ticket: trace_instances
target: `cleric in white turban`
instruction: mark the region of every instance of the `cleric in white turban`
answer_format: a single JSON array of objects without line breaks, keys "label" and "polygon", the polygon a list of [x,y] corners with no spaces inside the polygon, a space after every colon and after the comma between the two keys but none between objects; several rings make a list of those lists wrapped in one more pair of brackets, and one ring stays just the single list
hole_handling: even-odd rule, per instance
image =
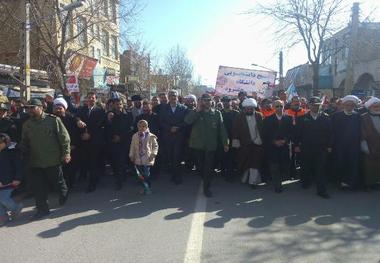
[{"label": "cleric in white turban", "polygon": [[380,99],[375,97],[371,97],[365,104],[365,106],[369,111],[361,116],[361,128],[362,136],[361,149],[364,154],[364,174],[366,187],[370,188],[375,186],[376,184],[380,182],[380,116]]},{"label": "cleric in white turban", "polygon": [[357,96],[353,95],[348,95],[342,98],[342,103],[351,102],[353,102],[356,106],[360,104],[361,102],[361,101]]},{"label": "cleric in white turban", "polygon": [[361,101],[357,96],[351,95],[346,95],[342,100],[343,111],[337,112],[331,116],[332,131],[334,140],[333,141],[334,169],[335,169],[333,173],[337,176],[338,181],[343,188],[357,189],[359,186],[361,181],[360,166],[360,145],[361,137],[360,114],[356,111]]},{"label": "cleric in white turban", "polygon": [[257,106],[257,101],[254,99],[252,98],[249,98],[245,99],[242,103],[242,107],[244,108],[251,107],[256,108]]},{"label": "cleric in white turban", "polygon": [[61,97],[54,99],[53,104],[54,107],[59,106],[60,106],[64,107],[65,111],[66,109],[67,111],[68,105],[65,99]]},{"label": "cleric in white turban", "polygon": [[376,97],[372,97],[364,104],[367,109],[370,109],[373,105],[380,104],[380,99]]},{"label": "cleric in white turban", "polygon": [[243,110],[236,118],[233,127],[232,133],[233,143],[232,147],[238,148],[237,153],[238,171],[242,178],[243,183],[247,182],[251,185],[254,186],[262,182],[259,169],[262,167],[262,161],[264,157],[264,153],[262,144],[263,132],[263,115],[255,110],[257,106],[256,100],[252,98],[247,98],[242,103]]}]

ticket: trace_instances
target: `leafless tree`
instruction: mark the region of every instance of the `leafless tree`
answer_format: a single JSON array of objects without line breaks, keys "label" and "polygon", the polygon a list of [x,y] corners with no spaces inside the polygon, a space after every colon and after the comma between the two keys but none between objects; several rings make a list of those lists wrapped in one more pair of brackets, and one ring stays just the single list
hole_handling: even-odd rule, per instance
[{"label": "leafless tree", "polygon": [[[65,86],[65,78],[67,67],[67,63],[71,54],[82,53],[88,53],[89,46],[96,40],[101,41],[101,32],[99,32],[99,27],[108,31],[117,34],[120,39],[125,35],[130,33],[133,27],[131,24],[136,19],[142,8],[139,0],[115,0],[119,5],[119,9],[113,10],[113,6],[104,7],[108,0],[87,0],[85,6],[73,11],[66,11],[62,10],[62,3],[58,0],[30,0],[31,6],[31,15],[32,39],[37,40],[30,43],[35,46],[33,50],[39,50],[38,63],[40,67],[48,72],[52,84],[58,88],[63,90]],[[23,30],[21,24],[25,20],[16,13],[11,1],[5,1],[0,1],[0,10],[4,11],[2,17],[2,22],[6,21],[7,28],[11,30],[15,34],[21,35]],[[120,24],[122,29],[118,33],[114,26],[115,22]],[[24,61],[20,59],[20,65]],[[76,26],[74,31],[74,22]],[[20,53],[24,52],[20,49]]]},{"label": "leafless tree", "polygon": [[322,54],[324,50],[324,41],[334,33],[340,25],[336,21],[337,16],[341,11],[345,9],[344,0],[275,0],[274,3],[259,6],[247,12],[251,14],[260,14],[274,19],[277,23],[278,27],[276,31],[277,39],[280,40],[290,48],[300,43],[302,43],[306,49],[308,61],[312,65],[313,73],[313,91],[315,94],[319,86],[319,67],[322,62]]},{"label": "leafless tree", "polygon": [[171,77],[173,83],[173,87],[178,88],[184,92],[187,92],[188,84],[192,77],[193,71],[193,67],[192,63],[186,54],[186,51],[178,45],[172,48],[171,48],[167,55],[165,56],[164,63],[165,72]]}]

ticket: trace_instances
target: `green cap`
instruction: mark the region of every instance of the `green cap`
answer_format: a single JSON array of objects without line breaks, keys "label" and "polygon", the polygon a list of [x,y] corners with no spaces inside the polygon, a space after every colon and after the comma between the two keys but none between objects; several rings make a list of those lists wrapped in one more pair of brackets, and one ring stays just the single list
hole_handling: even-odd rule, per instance
[{"label": "green cap", "polygon": [[28,102],[25,106],[26,107],[42,106],[43,106],[42,101],[38,99],[34,98],[29,101]]}]

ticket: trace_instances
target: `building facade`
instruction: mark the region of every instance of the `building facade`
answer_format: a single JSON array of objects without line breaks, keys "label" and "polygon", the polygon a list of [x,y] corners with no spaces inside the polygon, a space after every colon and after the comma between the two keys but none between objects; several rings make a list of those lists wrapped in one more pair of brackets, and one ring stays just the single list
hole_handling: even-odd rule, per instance
[{"label": "building facade", "polygon": [[[55,3],[61,8],[73,2],[69,0],[55,0],[51,1],[39,0],[31,0],[31,67],[36,69],[45,70],[50,74],[55,64],[63,64],[65,75],[75,74],[79,81],[79,89],[84,92],[92,88],[105,89],[108,84],[118,84],[120,68],[119,53],[119,37],[120,33],[119,16],[119,0],[88,0],[86,6],[70,11],[56,11]],[[21,25],[12,25],[12,21],[25,21],[25,0],[6,0],[0,6],[1,13],[0,18],[6,29],[0,32],[0,63],[15,65],[23,65],[24,43],[24,31]],[[61,57],[56,53],[62,45],[65,53]],[[51,86],[55,88],[54,75],[52,72],[51,77]],[[76,68],[78,72],[72,72],[72,68]],[[70,58],[76,57],[75,62]],[[87,74],[82,74],[83,70]],[[76,67],[71,64],[75,63]]]}]

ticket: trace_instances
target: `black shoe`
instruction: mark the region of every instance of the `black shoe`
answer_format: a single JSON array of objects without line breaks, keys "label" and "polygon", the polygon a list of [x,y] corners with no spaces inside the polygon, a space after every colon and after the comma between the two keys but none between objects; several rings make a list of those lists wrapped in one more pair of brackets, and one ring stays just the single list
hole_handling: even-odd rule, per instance
[{"label": "black shoe", "polygon": [[30,221],[36,221],[41,219],[45,217],[50,214],[50,211],[48,210],[45,211],[41,210],[39,211],[37,211],[30,219]]},{"label": "black shoe", "polygon": [[302,183],[302,188],[305,189],[309,189],[311,186],[311,184],[307,183]]},{"label": "black shoe", "polygon": [[96,186],[93,186],[91,185],[87,187],[86,192],[87,193],[91,193],[95,191],[96,190]]},{"label": "black shoe", "polygon": [[212,193],[209,189],[205,189],[204,192],[205,197],[210,198],[212,197]]},{"label": "black shoe", "polygon": [[253,190],[257,189],[257,185],[252,184],[251,187]]},{"label": "black shoe", "polygon": [[60,195],[59,200],[59,205],[62,206],[65,204],[68,198],[68,194],[69,195],[67,191],[66,195]]},{"label": "black shoe", "polygon": [[319,192],[321,193],[317,193],[317,195],[325,199],[330,199],[330,195],[329,195],[325,192]]},{"label": "black shoe", "polygon": [[282,193],[282,191],[283,191],[281,187],[277,188],[275,188],[275,193]]}]

